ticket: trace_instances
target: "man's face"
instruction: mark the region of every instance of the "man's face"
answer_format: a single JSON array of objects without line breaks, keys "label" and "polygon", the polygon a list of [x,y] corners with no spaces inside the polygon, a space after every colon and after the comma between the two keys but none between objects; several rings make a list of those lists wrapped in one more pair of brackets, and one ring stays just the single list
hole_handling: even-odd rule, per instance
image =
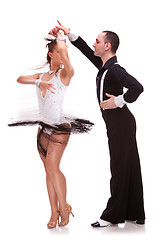
[{"label": "man's face", "polygon": [[96,41],[93,46],[95,50],[94,54],[95,56],[99,56],[100,57],[104,55],[105,53],[106,48],[104,40],[105,33],[101,33],[101,35],[100,33],[96,39]]}]

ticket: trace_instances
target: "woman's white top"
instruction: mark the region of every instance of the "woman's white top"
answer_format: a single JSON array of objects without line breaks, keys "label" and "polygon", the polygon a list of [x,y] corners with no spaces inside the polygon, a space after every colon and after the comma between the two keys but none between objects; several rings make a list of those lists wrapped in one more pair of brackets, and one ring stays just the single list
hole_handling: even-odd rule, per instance
[{"label": "woman's white top", "polygon": [[[62,110],[64,97],[67,87],[61,82],[60,78],[61,68],[53,77],[52,79],[47,82],[54,84],[54,89],[55,87],[54,93],[51,93],[51,92],[47,90],[47,91],[44,98],[42,97],[42,93],[39,87],[37,85],[37,94],[39,107],[39,111],[40,119],[41,121],[50,125],[61,124],[67,122],[65,118],[64,117],[63,112]],[[40,75],[39,79],[41,80],[44,74],[44,73]]]}]

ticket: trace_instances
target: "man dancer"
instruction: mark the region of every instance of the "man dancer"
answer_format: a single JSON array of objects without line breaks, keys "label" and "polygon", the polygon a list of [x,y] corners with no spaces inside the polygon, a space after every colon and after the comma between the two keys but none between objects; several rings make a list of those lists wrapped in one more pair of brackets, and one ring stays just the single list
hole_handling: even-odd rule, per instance
[{"label": "man dancer", "polygon": [[[136,125],[135,118],[125,104],[134,102],[143,91],[143,87],[134,77],[127,73],[125,69],[120,66],[117,62],[116,52],[119,45],[119,38],[116,33],[109,31],[105,31],[99,34],[93,46],[95,51],[92,50],[81,37],[77,37],[70,33],[70,29],[65,27],[59,22],[59,27],[69,38],[73,45],[77,47],[99,70],[96,80],[97,90],[97,95],[100,106],[101,113],[106,125],[109,147],[110,159],[111,177],[110,186],[111,196],[108,201],[106,208],[103,212],[99,220],[90,225],[93,227],[97,227],[108,226],[112,224],[124,223],[127,220],[134,221],[138,224],[145,224],[145,217],[143,197],[143,187],[142,183],[140,162],[139,157],[136,140]],[[122,93],[124,87],[128,89],[126,93]]]}]

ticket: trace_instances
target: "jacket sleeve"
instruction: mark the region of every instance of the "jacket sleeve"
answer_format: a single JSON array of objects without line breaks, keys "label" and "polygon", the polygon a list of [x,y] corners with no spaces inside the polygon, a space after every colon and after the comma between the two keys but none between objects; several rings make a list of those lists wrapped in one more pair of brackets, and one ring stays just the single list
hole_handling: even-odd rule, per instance
[{"label": "jacket sleeve", "polygon": [[120,81],[123,86],[124,87],[128,89],[126,93],[123,96],[125,101],[129,103],[135,102],[138,97],[144,90],[143,86],[132,76],[130,74],[129,75],[125,69],[119,66],[117,66],[114,72],[114,74],[118,81]]},{"label": "jacket sleeve", "polygon": [[72,42],[71,43],[81,51],[98,69],[100,69],[102,65],[102,61],[101,58],[94,55],[94,52],[86,43],[81,37],[78,37],[78,39]]}]

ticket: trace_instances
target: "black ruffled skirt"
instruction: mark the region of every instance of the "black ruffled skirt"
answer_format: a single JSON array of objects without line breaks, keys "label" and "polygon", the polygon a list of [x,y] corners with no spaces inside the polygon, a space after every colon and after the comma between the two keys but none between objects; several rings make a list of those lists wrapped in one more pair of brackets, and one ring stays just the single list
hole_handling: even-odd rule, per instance
[{"label": "black ruffled skirt", "polygon": [[62,144],[66,144],[66,142],[60,142],[56,136],[61,135],[68,134],[66,135],[74,134],[85,133],[89,132],[92,128],[94,124],[88,120],[76,118],[69,123],[59,124],[61,125],[57,124],[50,125],[45,123],[41,121],[16,121],[7,125],[10,127],[23,126],[35,126],[35,125],[39,126],[39,130],[37,136],[37,146],[39,153],[41,153],[46,158],[47,148],[43,143],[45,141],[41,140],[45,138],[48,142],[51,141],[54,143]]}]

